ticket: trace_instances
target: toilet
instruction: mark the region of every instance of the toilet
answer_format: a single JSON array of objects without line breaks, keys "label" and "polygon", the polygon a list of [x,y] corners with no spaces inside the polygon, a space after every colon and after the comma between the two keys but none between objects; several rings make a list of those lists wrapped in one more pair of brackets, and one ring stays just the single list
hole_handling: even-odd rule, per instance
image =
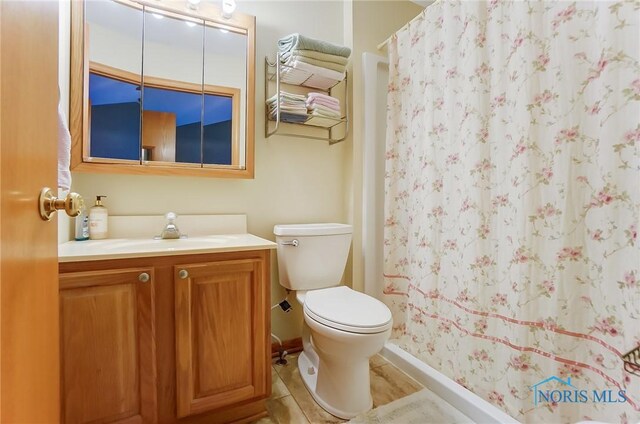
[{"label": "toilet", "polygon": [[372,408],[369,371],[369,358],[381,350],[391,333],[392,315],[387,306],[375,298],[340,285],[351,243],[352,227],[344,224],[327,223],[323,224],[277,225],[273,228],[277,244],[277,253],[280,285],[296,292],[296,298],[303,309],[303,350],[298,359],[299,371],[306,387],[317,403],[331,414],[343,419],[349,419]]}]

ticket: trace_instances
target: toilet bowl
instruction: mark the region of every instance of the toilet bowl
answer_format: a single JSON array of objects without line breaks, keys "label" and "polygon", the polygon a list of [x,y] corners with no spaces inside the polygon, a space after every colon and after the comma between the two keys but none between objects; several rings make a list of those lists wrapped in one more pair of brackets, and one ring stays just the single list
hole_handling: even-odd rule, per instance
[{"label": "toilet bowl", "polygon": [[[321,295],[323,299],[313,298],[303,304],[305,325],[309,330],[310,342],[303,351],[298,361],[300,372],[305,385],[317,403],[330,413],[344,419],[351,418],[370,409],[372,405],[370,387],[369,358],[381,350],[391,333],[391,315],[387,307],[382,302],[344,286],[322,289],[306,295]],[[364,318],[359,312],[370,315]],[[351,305],[343,300],[350,300]],[[333,297],[339,300],[333,302]]]},{"label": "toilet bowl", "polygon": [[279,225],[274,228],[278,245],[278,262],[281,284],[291,290],[296,290],[296,297],[303,310],[304,319],[303,332],[303,351],[297,361],[303,382],[314,399],[323,409],[340,418],[349,419],[372,408],[369,371],[369,358],[381,350],[391,333],[392,321],[391,312],[385,304],[372,297],[339,284],[345,265],[351,239],[351,227],[343,224],[307,224],[303,225]]}]

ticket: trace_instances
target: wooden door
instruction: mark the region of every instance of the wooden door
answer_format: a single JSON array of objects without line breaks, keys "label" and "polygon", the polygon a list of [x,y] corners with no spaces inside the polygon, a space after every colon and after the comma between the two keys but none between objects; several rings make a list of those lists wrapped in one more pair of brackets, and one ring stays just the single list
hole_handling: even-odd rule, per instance
[{"label": "wooden door", "polygon": [[175,266],[175,294],[177,400],[178,418],[216,409],[246,400],[268,396],[270,387],[268,375],[269,371],[270,351],[268,343],[266,316],[268,289],[266,282],[264,261],[260,259],[247,259]]},{"label": "wooden door", "polygon": [[152,150],[150,161],[155,161],[176,162],[176,114],[166,112],[148,111],[143,112],[142,148]]},{"label": "wooden door", "polygon": [[38,212],[38,195],[43,186],[56,187],[57,179],[58,23],[58,3],[54,1],[0,1],[0,307],[0,423],[53,423],[59,420],[58,288],[57,277],[57,223],[41,221]]},{"label": "wooden door", "polygon": [[60,319],[62,418],[63,423],[156,422],[156,373],[154,323],[154,285],[153,270],[148,268],[68,273],[60,274]]}]

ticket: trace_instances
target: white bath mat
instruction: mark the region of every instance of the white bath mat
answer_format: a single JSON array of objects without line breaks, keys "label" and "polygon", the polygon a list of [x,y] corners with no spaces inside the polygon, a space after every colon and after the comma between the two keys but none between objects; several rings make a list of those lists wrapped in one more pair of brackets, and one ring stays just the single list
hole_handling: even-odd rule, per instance
[{"label": "white bath mat", "polygon": [[473,423],[472,420],[427,389],[425,389],[385,405],[380,406],[358,416],[349,421],[349,423],[360,424],[438,424],[447,423],[451,424],[466,423]]}]

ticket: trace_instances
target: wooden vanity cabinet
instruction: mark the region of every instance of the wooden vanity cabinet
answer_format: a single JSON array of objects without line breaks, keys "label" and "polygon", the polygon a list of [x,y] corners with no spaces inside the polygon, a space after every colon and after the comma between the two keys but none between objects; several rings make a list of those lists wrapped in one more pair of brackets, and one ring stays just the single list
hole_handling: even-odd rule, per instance
[{"label": "wooden vanity cabinet", "polygon": [[60,278],[61,403],[62,422],[69,423],[100,422],[154,422],[156,417],[154,333],[153,323],[154,307],[154,282],[152,268],[141,267],[64,273]]},{"label": "wooden vanity cabinet", "polygon": [[268,334],[264,322],[267,309],[268,295],[263,279],[263,262],[256,258],[179,265],[174,267],[175,283],[175,309],[178,417],[182,417],[220,408],[268,394],[265,375],[270,373],[269,364],[261,359],[271,351],[266,342]]},{"label": "wooden vanity cabinet", "polygon": [[65,423],[99,422],[211,424],[252,421],[266,415],[265,401],[271,391],[269,294],[270,286],[270,250],[254,251],[60,263],[61,371],[61,421]]}]

